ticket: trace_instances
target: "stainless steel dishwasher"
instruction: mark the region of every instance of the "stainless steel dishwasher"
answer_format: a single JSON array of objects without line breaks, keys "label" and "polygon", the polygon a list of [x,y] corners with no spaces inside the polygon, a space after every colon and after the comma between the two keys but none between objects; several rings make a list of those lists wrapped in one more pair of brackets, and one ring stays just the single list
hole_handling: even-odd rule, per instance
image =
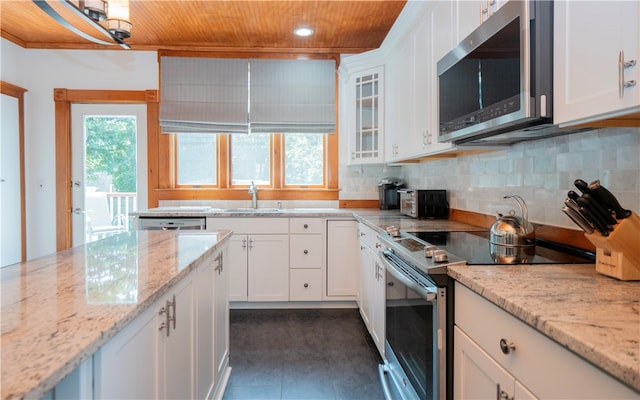
[{"label": "stainless steel dishwasher", "polygon": [[206,217],[146,217],[142,216],[138,218],[137,229],[142,230],[206,230]]}]

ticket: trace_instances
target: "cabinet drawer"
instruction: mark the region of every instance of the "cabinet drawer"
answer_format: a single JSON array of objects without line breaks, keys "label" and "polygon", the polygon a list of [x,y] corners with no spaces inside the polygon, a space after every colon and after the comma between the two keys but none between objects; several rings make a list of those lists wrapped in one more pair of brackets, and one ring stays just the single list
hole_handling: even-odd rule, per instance
[{"label": "cabinet drawer", "polygon": [[290,235],[290,266],[293,268],[322,268],[322,235]]},{"label": "cabinet drawer", "polygon": [[322,234],[322,218],[290,218],[290,233],[295,234]]},{"label": "cabinet drawer", "polygon": [[[632,398],[638,395],[600,369],[526,324],[464,286],[456,282],[455,291],[455,324],[470,337],[497,362],[539,398]],[[508,354],[502,353],[500,344],[501,338],[514,344],[516,348]]]},{"label": "cabinet drawer", "polygon": [[215,218],[209,217],[207,220],[207,231],[222,229],[232,230],[235,235],[242,234],[288,234],[288,218],[267,218],[257,217],[253,218],[249,217],[231,217]]},{"label": "cabinet drawer", "polygon": [[320,301],[322,294],[322,277],[320,269],[290,269],[290,301]]}]

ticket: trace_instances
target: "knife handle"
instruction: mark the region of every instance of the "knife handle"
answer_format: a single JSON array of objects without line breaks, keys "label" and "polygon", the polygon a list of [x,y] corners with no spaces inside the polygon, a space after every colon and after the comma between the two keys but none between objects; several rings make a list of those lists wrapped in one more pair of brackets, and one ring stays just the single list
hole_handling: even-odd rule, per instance
[{"label": "knife handle", "polygon": [[572,190],[571,189],[568,193],[568,197],[574,201],[578,202],[577,201],[577,200],[580,196],[579,194]]},{"label": "knife handle", "polygon": [[577,179],[574,181],[574,185],[584,194],[585,193],[590,193],[589,184],[585,181],[581,179]]},{"label": "knife handle", "polygon": [[[596,229],[600,230],[599,227],[609,231],[613,231],[613,226],[607,223],[606,221],[595,209],[592,202],[590,201],[588,196],[583,195],[578,199],[577,203],[580,207],[580,211],[585,217],[589,221],[593,224]],[[584,210],[586,210],[586,214]]]},{"label": "knife handle", "polygon": [[623,208],[619,203],[615,196],[608,190],[604,187],[600,185],[600,181],[597,180],[589,184],[589,188],[593,196],[603,204],[615,212],[616,219],[621,219],[628,218],[632,213],[631,211]]},{"label": "knife handle", "polygon": [[588,209],[582,206],[580,208],[580,213],[584,215],[595,227],[602,236],[608,236],[609,234],[609,230],[603,225],[602,225],[601,221],[594,216]]},{"label": "knife handle", "polygon": [[583,221],[588,225],[590,226],[592,232],[594,227],[582,214],[581,214],[579,209],[580,207],[575,201],[569,198],[567,198],[564,203],[566,207],[568,207],[573,213],[571,214],[575,215]]},{"label": "knife handle", "polygon": [[594,196],[589,193],[585,193],[581,196],[589,202],[591,210],[600,217],[602,221],[607,222],[605,223],[612,226],[617,224],[617,219],[613,218],[609,210],[602,206]]}]

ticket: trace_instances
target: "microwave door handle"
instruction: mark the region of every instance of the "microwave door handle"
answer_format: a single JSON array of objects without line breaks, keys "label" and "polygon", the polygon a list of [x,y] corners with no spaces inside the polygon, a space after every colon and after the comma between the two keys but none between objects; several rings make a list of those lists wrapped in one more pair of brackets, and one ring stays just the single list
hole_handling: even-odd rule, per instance
[{"label": "microwave door handle", "polygon": [[436,287],[425,287],[421,286],[411,279],[404,273],[397,268],[395,264],[388,259],[384,251],[380,251],[379,254],[381,261],[386,265],[386,270],[402,283],[409,288],[413,290],[423,298],[428,301],[433,301],[437,298]]}]

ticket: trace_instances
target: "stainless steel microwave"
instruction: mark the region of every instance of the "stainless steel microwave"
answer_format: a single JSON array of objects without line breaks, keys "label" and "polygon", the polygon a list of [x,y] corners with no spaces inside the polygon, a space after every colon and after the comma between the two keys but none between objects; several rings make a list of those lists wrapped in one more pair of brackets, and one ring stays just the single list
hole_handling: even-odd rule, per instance
[{"label": "stainless steel microwave", "polygon": [[537,138],[555,133],[558,129],[552,126],[553,95],[553,1],[522,1],[512,0],[508,2],[437,63],[438,77],[439,141],[460,144],[508,144],[525,139]]}]

